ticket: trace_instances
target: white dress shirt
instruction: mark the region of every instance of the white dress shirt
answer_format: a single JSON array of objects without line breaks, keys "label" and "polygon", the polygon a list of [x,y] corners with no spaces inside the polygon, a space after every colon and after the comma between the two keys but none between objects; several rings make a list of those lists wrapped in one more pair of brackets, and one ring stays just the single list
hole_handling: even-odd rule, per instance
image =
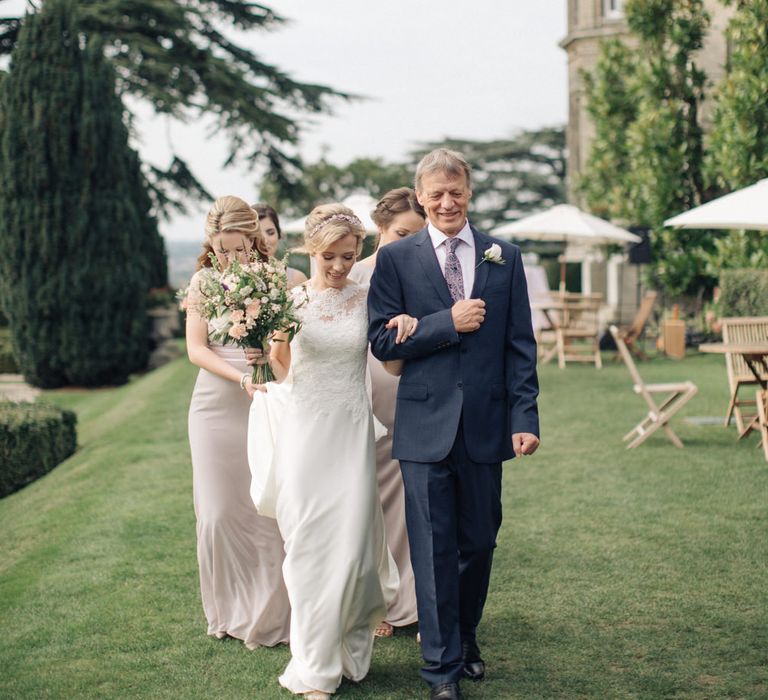
[{"label": "white dress shirt", "polygon": [[[461,241],[456,248],[456,255],[461,265],[464,288],[464,295],[466,299],[470,298],[475,276],[475,241],[468,220],[465,220],[464,226],[455,237]],[[429,222],[428,227],[428,232],[434,248],[441,271],[445,274],[445,263],[447,255],[447,248],[445,244],[449,237]]]}]

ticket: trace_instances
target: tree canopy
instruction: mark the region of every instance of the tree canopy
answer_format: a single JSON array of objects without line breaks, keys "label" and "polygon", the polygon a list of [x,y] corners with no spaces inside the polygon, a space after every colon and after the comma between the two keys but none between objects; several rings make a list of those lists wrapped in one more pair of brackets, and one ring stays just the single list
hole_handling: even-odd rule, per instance
[{"label": "tree canopy", "polygon": [[710,180],[724,189],[731,190],[746,186],[768,176],[768,77],[768,0],[737,1],[737,8],[726,32],[731,47],[727,75],[717,87],[714,96],[713,124],[708,142],[709,148],[707,167]]},{"label": "tree canopy", "polygon": [[443,147],[461,151],[473,168],[472,179],[473,194],[472,209],[473,221],[482,228],[488,229],[505,221],[516,219],[527,213],[549,207],[565,200],[565,134],[562,126],[520,132],[510,139],[497,139],[489,141],[452,139],[422,145],[411,153],[404,163],[388,163],[379,158],[359,158],[344,166],[335,165],[323,158],[316,163],[306,165],[300,187],[288,196],[281,196],[275,186],[267,181],[261,186],[260,199],[274,205],[283,216],[296,217],[306,214],[318,203],[341,200],[353,193],[363,191],[378,199],[389,190],[404,186],[413,187],[416,164],[423,155],[434,148]]},{"label": "tree canopy", "polygon": [[700,111],[708,80],[695,61],[709,27],[709,18],[700,0],[626,0],[625,11],[630,32],[637,43],[636,50],[616,40],[603,43],[596,69],[585,78],[589,112],[596,130],[588,162],[578,185],[592,211],[630,224],[650,229],[654,260],[652,266],[655,281],[673,294],[694,294],[703,286],[714,286],[723,267],[757,267],[768,264],[768,236],[760,233],[676,230],[663,227],[664,219],[768,175],[768,0],[725,0],[737,7],[727,30],[730,49],[726,75],[714,91],[712,127],[706,135]]},{"label": "tree canopy", "polygon": [[664,228],[663,221],[671,215],[698,205],[711,196],[705,185],[703,167],[703,131],[700,112],[707,78],[696,62],[696,52],[701,49],[710,22],[701,0],[626,0],[625,11],[628,28],[639,46],[633,51],[619,42],[606,42],[601,48],[600,58],[594,72],[586,78],[588,109],[595,125],[595,137],[590,155],[579,185],[591,209],[627,224],[650,229],[655,281],[674,294],[695,293],[702,280],[707,278],[707,253],[713,249],[714,235]]},{"label": "tree canopy", "polygon": [[[706,173],[712,185],[728,191],[747,186],[768,175],[768,0],[742,1],[736,3],[736,10],[727,30],[727,35],[731,48],[727,74],[715,90],[712,128],[708,140],[708,152],[705,159]],[[710,257],[710,269],[713,273],[725,267],[768,268],[768,233],[734,231],[716,239],[714,252]]]},{"label": "tree canopy", "polygon": [[412,170],[407,164],[389,163],[380,158],[358,158],[343,166],[336,165],[323,158],[315,163],[305,164],[302,178],[295,190],[289,193],[281,193],[280,188],[272,181],[267,179],[262,184],[259,196],[260,200],[268,202],[278,210],[281,216],[295,218],[305,215],[316,205],[324,202],[339,201],[356,192],[365,192],[377,199],[390,189],[411,185],[413,179]]},{"label": "tree canopy", "polygon": [[[264,4],[238,0],[81,0],[77,3],[80,32],[101,40],[116,72],[120,94],[131,94],[149,103],[156,112],[186,122],[207,115],[212,119],[213,129],[227,136],[228,150],[224,165],[240,162],[265,166],[281,194],[296,188],[301,164],[294,151],[301,130],[295,115],[330,112],[333,101],[352,97],[324,85],[300,82],[260,57],[253,49],[228,37],[227,30],[273,30],[286,20]],[[154,183],[153,193],[157,207],[184,209],[183,195],[208,194],[177,152],[168,167],[154,166],[149,174]],[[0,18],[0,53],[10,53],[27,16]]]}]

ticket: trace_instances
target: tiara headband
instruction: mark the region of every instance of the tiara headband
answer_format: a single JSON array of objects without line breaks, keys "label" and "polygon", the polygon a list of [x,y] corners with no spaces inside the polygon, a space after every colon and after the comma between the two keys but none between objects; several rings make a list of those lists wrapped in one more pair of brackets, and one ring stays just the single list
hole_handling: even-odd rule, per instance
[{"label": "tiara headband", "polygon": [[334,221],[345,221],[364,230],[361,220],[357,217],[353,215],[339,214],[334,214],[320,221],[309,233],[309,238],[313,238],[319,230],[328,224]]}]

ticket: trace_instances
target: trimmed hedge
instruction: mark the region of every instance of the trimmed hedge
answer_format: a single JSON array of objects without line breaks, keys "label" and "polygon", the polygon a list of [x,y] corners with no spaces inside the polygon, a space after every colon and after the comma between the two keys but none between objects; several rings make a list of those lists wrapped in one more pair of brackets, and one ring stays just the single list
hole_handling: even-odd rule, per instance
[{"label": "trimmed hedge", "polygon": [[758,269],[732,269],[722,271],[719,278],[721,292],[718,304],[720,317],[739,317],[768,316],[768,270]]},{"label": "trimmed hedge", "polygon": [[73,412],[42,403],[20,403],[1,401],[0,406],[0,498],[13,493],[51,470],[75,451],[77,442],[76,433],[76,416]]},{"label": "trimmed hedge", "polygon": [[7,373],[13,374],[18,373],[18,367],[12,352],[11,344],[10,331],[7,327],[0,327],[0,374]]}]

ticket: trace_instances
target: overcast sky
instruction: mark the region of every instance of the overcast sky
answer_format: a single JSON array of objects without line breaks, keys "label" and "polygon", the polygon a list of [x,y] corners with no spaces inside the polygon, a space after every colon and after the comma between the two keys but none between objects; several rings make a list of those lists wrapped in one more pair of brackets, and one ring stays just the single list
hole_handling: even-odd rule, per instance
[{"label": "overcast sky", "polygon": [[[239,39],[254,49],[262,60],[276,65],[300,81],[324,83],[342,91],[369,96],[368,101],[339,105],[334,116],[317,118],[305,129],[300,150],[306,160],[316,160],[326,150],[330,161],[343,165],[356,157],[379,156],[390,161],[400,160],[418,143],[447,137],[488,139],[508,137],[518,129],[563,124],[567,118],[566,53],[556,45],[566,34],[566,0],[389,0],[380,3],[361,0],[263,0],[291,23],[272,33],[254,32]],[[169,140],[214,195],[234,194],[251,201],[257,193],[256,174],[221,168],[225,153],[224,142],[207,134],[202,124],[187,126],[170,124],[141,109],[139,150],[144,158],[165,166],[170,156]],[[174,238],[201,238],[203,216],[210,202],[200,202],[200,213],[161,225],[164,235]],[[18,2],[3,2],[5,13]]]}]

